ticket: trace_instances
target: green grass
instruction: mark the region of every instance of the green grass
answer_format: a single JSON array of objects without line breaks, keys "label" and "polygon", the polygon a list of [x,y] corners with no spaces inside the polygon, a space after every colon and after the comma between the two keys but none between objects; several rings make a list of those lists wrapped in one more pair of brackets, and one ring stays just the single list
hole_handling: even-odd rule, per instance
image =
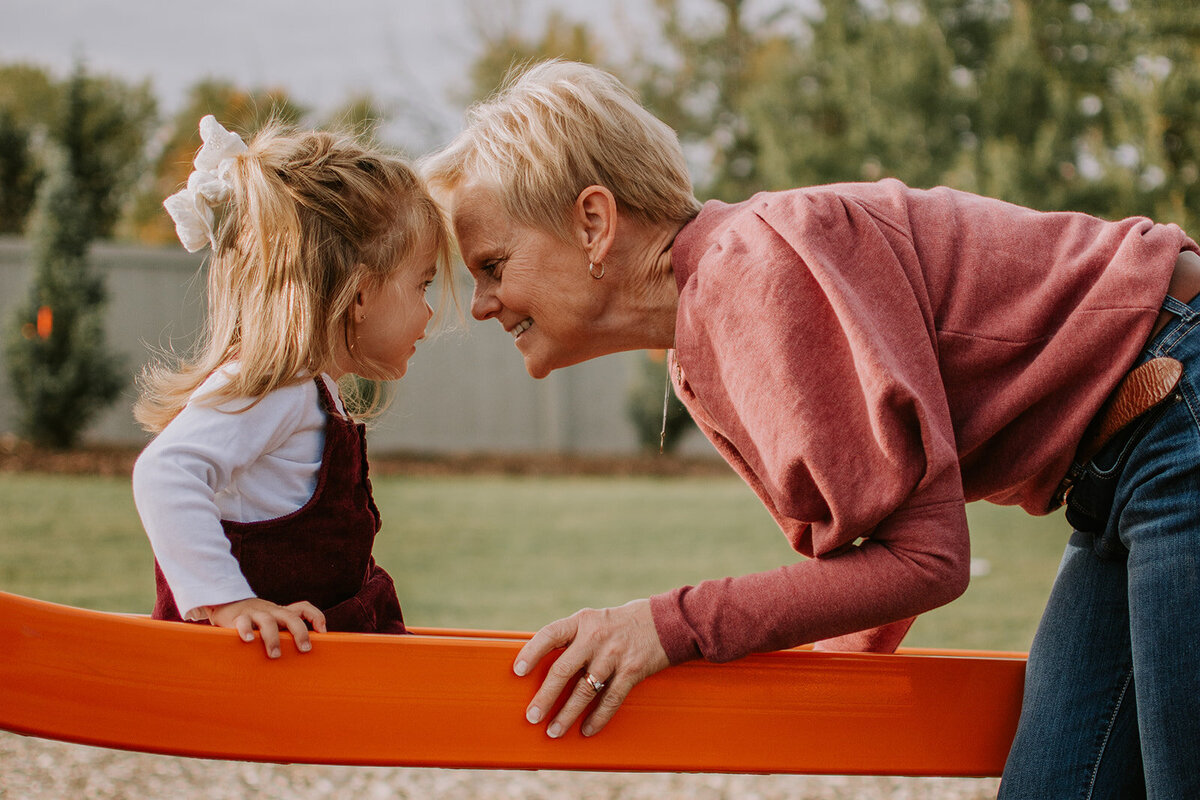
[{"label": "green grass", "polygon": [[[736,478],[551,478],[485,477],[425,478],[381,477],[373,481],[384,524],[376,545],[376,559],[394,575],[408,622],[413,625],[530,630],[584,606],[603,607],[708,578],[770,569],[797,557],[751,492]],[[153,600],[152,557],[133,506],[127,480],[7,473],[0,480],[0,590],[101,610],[148,612]],[[990,562],[990,574],[974,578],[965,597],[920,619],[905,643],[916,646],[1027,650],[1067,535],[1061,518],[1033,519],[1016,510],[977,505],[970,508],[974,555]]]}]

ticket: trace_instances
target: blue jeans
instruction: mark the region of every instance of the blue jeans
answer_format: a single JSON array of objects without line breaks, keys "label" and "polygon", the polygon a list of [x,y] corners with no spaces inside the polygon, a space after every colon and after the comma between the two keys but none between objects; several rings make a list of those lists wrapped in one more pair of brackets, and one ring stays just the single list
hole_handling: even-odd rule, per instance
[{"label": "blue jeans", "polygon": [[1177,315],[1148,345],[1142,360],[1167,354],[1184,362],[1184,373],[1177,390],[1133,437],[1108,444],[1091,462],[1102,472],[1110,469],[1116,481],[1111,510],[1097,532],[1073,532],[1030,653],[1020,722],[1000,788],[1000,798],[1075,799],[1129,798],[1200,799],[1200,424],[1200,312],[1168,296],[1163,306]]}]

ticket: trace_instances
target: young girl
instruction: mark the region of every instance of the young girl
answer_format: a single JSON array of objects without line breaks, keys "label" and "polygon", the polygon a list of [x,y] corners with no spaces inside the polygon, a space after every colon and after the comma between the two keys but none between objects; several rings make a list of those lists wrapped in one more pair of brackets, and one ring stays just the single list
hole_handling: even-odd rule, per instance
[{"label": "young girl", "polygon": [[207,115],[199,124],[203,142],[186,189],[164,201],[189,252],[211,245],[206,328],[195,356],[174,366],[147,369],[134,414],[156,437],[138,458],[133,474],[134,500],[156,555],[155,619],[199,621],[237,629],[243,641],[252,641],[257,627],[270,658],[280,656],[279,627],[290,631],[300,652],[311,649],[307,629],[403,633],[405,628],[391,577],[370,556],[379,521],[368,478],[363,428],[346,414],[336,381],[351,374],[378,381],[401,378],[433,312],[424,295],[437,271],[448,263],[449,237],[437,207],[406,163],[329,132],[298,132],[273,124],[247,144]]}]

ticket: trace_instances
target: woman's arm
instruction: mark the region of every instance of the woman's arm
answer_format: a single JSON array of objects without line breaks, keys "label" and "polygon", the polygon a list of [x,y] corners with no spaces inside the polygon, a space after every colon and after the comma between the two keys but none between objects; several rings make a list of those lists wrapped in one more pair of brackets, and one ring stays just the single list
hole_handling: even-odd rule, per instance
[{"label": "woman's arm", "polygon": [[[965,590],[969,575],[969,553],[963,505],[950,503],[898,515],[869,539],[829,557],[804,561],[768,572],[707,582],[613,608],[582,611],[544,626],[518,654],[513,671],[522,677],[557,648],[563,648],[527,709],[527,720],[538,725],[560,696],[570,692],[564,705],[546,727],[549,736],[558,738],[599,698],[581,728],[584,735],[595,735],[609,722],[636,683],[672,664],[699,657],[725,662],[752,652],[775,650],[910,619],[918,614],[949,602]],[[606,685],[598,693],[587,681],[588,674]],[[901,638],[892,631],[886,649],[893,649]]]},{"label": "woman's arm", "polygon": [[[552,673],[532,704],[542,710],[557,688],[573,689],[576,697],[550,724],[560,731],[577,718],[586,688],[563,677],[584,669],[613,667],[617,691],[584,724],[597,731],[632,683],[668,663],[700,657],[723,660],[899,623],[962,594],[969,576],[969,544],[954,432],[937,359],[929,300],[912,274],[912,244],[893,220],[879,221],[872,211],[836,196],[786,197],[787,209],[773,209],[774,197],[753,201],[706,231],[703,243],[689,241],[679,265],[681,288],[677,335],[677,390],[703,430],[760,497],[797,550],[814,558],[759,574],[706,582],[653,598],[648,605],[661,652],[643,643],[649,631],[643,601],[624,611],[586,612],[544,628],[520,656],[529,664],[563,644],[571,658]],[[877,644],[894,647],[899,637],[895,626]],[[780,235],[767,218],[787,221],[789,236]]]}]

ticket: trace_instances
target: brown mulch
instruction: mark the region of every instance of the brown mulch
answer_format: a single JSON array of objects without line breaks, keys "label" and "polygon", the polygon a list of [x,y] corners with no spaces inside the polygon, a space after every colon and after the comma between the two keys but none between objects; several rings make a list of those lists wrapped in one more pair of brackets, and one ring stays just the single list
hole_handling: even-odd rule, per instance
[{"label": "brown mulch", "polygon": [[[499,454],[495,453],[429,454],[425,453],[371,453],[371,474],[420,476],[485,475],[558,476],[569,475],[666,476],[723,476],[732,474],[725,463],[713,457],[687,457],[654,453],[633,455],[584,455],[533,453]],[[0,473],[27,472],[113,476],[129,476],[139,448],[111,445],[87,445],[69,450],[56,450],[36,447],[11,435],[1,435],[0,440]]]}]

